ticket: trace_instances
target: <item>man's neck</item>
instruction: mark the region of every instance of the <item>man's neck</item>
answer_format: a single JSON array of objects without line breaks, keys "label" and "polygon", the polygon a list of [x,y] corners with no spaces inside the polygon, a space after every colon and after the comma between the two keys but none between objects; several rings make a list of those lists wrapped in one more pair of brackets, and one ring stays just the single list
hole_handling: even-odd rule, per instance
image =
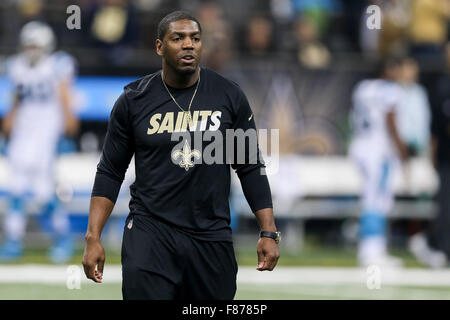
[{"label": "man's neck", "polygon": [[163,65],[163,81],[169,86],[175,88],[186,88],[191,86],[195,84],[198,79],[199,75],[199,66],[193,73],[183,74],[178,72],[174,70],[170,67],[164,64]]}]

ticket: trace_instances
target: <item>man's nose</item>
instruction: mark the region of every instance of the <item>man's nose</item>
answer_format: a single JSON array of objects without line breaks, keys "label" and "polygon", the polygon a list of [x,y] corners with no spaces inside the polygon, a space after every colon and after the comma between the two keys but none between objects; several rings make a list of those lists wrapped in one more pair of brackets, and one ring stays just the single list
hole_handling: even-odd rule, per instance
[{"label": "man's nose", "polygon": [[183,49],[188,49],[193,48],[193,42],[191,38],[190,37],[186,37],[183,42]]}]

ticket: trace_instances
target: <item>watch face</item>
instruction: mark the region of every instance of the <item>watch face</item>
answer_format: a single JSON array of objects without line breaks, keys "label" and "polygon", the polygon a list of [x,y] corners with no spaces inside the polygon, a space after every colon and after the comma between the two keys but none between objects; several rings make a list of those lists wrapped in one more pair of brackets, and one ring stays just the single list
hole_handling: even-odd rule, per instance
[{"label": "watch face", "polygon": [[275,240],[276,240],[277,244],[281,241],[281,232],[276,232],[277,236]]}]

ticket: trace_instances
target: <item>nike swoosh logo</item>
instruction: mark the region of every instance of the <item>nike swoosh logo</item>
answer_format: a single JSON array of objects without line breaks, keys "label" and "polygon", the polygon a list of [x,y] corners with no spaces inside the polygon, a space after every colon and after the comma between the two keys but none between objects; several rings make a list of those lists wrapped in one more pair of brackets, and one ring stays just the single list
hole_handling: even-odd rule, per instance
[{"label": "nike swoosh logo", "polygon": [[252,118],[253,116],[253,113],[248,119],[249,122]]}]

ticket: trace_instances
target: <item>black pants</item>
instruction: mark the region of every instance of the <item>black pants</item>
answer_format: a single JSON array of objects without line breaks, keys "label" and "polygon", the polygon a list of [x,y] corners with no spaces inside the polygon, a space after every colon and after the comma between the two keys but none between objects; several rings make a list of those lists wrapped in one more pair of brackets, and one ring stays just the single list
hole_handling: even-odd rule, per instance
[{"label": "black pants", "polygon": [[429,232],[429,241],[431,246],[444,252],[450,260],[450,165],[441,165],[438,169],[439,173],[440,187],[438,194],[438,201],[439,207],[437,216],[433,220],[430,225]]},{"label": "black pants", "polygon": [[236,290],[236,283],[237,265],[234,253],[233,244],[229,242],[202,241],[194,239],[188,235],[168,225],[149,216],[137,215],[130,215],[127,219],[125,224],[122,247],[122,274],[123,278],[122,289],[123,299],[140,299],[163,300],[183,299],[206,300],[233,300]]}]

